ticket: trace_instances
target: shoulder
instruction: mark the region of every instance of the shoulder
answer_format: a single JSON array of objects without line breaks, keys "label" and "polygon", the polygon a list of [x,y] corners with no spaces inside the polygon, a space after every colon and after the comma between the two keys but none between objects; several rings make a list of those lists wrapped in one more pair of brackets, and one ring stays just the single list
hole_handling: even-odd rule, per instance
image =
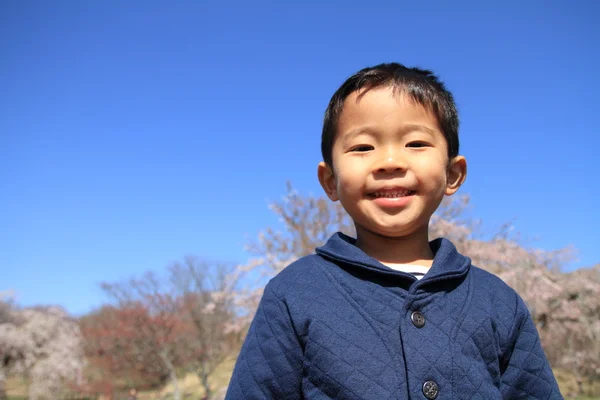
[{"label": "shoulder", "polygon": [[514,303],[518,297],[517,292],[499,277],[481,268],[472,265],[470,271],[475,290],[479,294],[488,297],[496,302],[501,302]]},{"label": "shoulder", "polygon": [[480,306],[487,303],[489,316],[495,321],[500,331],[504,331],[504,336],[510,336],[512,331],[530,316],[529,312],[525,303],[519,294],[499,277],[478,267],[472,266],[471,269],[473,288],[473,301]]},{"label": "shoulder", "polygon": [[518,314],[523,313],[524,302],[516,291],[496,275],[472,265],[471,270],[473,286],[473,300],[480,304],[489,304],[491,308],[489,312],[498,318],[508,324],[516,318]]},{"label": "shoulder", "polygon": [[328,280],[325,273],[324,267],[330,263],[318,255],[312,254],[301,258],[291,263],[270,280],[267,286],[272,290],[275,295],[280,298],[292,296],[302,293],[310,293],[311,295],[318,290],[323,290],[328,284]]}]

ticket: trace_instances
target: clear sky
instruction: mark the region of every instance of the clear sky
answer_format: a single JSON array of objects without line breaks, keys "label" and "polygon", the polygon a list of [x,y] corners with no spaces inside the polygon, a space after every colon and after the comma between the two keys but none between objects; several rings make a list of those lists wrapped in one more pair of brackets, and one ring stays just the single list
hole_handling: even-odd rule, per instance
[{"label": "clear sky", "polygon": [[279,226],[266,204],[284,195],[287,179],[302,193],[320,193],[315,167],[320,160],[320,134],[323,112],[331,95],[348,76],[363,67],[389,61],[433,69],[455,94],[461,115],[461,151],[469,160],[469,177],[461,192],[472,195],[473,213],[490,228],[514,219],[515,228],[543,248],[554,249],[571,244],[579,249],[579,258],[569,269],[600,263],[596,242],[600,216],[596,206],[600,193],[599,140],[600,1],[425,2],[391,1],[49,1],[5,0],[0,2],[0,290],[13,289],[20,304],[60,304],[74,314],[84,313],[104,300],[98,283],[124,279],[149,269],[160,269],[188,254],[235,263],[247,260],[242,245],[266,226]]}]

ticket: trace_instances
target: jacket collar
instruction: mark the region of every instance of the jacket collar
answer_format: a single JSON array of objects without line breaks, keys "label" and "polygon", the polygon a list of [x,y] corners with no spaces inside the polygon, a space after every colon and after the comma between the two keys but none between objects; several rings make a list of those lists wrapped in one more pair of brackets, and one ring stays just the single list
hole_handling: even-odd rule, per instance
[{"label": "jacket collar", "polygon": [[[316,249],[316,253],[325,258],[335,261],[344,263],[370,271],[388,275],[411,277],[408,274],[393,270],[371,257],[365,253],[355,245],[356,240],[340,232],[332,236],[324,245]],[[434,258],[432,266],[428,273],[419,281],[414,284],[414,289],[436,282],[449,279],[463,278],[468,272],[471,265],[471,261],[468,257],[461,255],[450,241],[444,238],[439,238],[430,242],[430,246],[434,254]]]}]

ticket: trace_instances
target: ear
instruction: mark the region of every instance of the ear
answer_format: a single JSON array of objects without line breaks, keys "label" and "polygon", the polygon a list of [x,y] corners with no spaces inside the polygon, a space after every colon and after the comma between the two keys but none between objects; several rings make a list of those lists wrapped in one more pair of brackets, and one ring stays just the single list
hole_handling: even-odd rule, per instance
[{"label": "ear", "polygon": [[335,175],[332,167],[324,162],[320,162],[318,165],[318,178],[321,185],[329,199],[333,201],[338,201],[339,199],[337,191],[337,187]]},{"label": "ear", "polygon": [[447,171],[447,181],[445,193],[448,196],[453,195],[460,187],[464,183],[466,179],[467,173],[467,163],[465,157],[461,156],[455,156],[451,161]]}]

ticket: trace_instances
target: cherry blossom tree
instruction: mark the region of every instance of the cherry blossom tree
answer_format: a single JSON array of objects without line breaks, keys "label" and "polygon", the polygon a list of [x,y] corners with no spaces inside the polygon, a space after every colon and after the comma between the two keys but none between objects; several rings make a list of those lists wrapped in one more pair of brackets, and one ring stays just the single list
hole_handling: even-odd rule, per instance
[{"label": "cherry blossom tree", "polygon": [[186,352],[189,356],[187,365],[188,369],[197,375],[204,389],[206,398],[211,398],[214,391],[210,384],[208,379],[218,366],[241,345],[240,334],[228,329],[234,322],[236,317],[233,311],[233,306],[230,294],[236,285],[236,281],[232,278],[232,267],[222,263],[209,263],[192,256],[184,258],[183,263],[175,263],[169,267],[170,281],[180,301],[180,314],[191,327],[190,334],[186,347]]},{"label": "cherry blossom tree", "polygon": [[185,343],[186,335],[189,335],[189,328],[178,312],[178,300],[168,286],[152,272],[148,272],[141,278],[118,283],[105,283],[101,286],[114,302],[120,311],[117,315],[120,323],[116,324],[112,330],[107,329],[107,334],[114,339],[111,344],[111,354],[125,370],[139,370],[150,364],[167,375],[169,380],[173,387],[173,399],[179,400],[181,396],[178,380],[178,371],[185,363],[185,354],[181,349],[181,342]]},{"label": "cherry blossom tree", "polygon": [[28,377],[30,381],[29,392],[29,398],[33,400],[40,399],[53,399],[68,390],[69,385],[80,385],[82,381],[82,373],[85,366],[81,333],[77,322],[62,309],[57,307],[45,307],[19,308],[7,300],[1,300],[0,306],[0,398],[5,397],[4,387],[5,381],[8,377],[18,375]]},{"label": "cherry blossom tree", "polygon": [[88,371],[89,390],[108,394],[131,387],[147,389],[155,389],[167,382],[170,376],[170,371],[159,354],[161,349],[161,338],[159,332],[164,332],[168,327],[160,326],[166,322],[153,317],[145,306],[136,301],[122,305],[115,306],[106,305],[92,313],[81,318],[80,323],[85,340],[85,348],[90,367]]},{"label": "cherry blossom tree", "polygon": [[97,386],[103,386],[105,391],[115,390],[115,377],[119,377],[120,386],[116,389],[122,390],[127,386],[140,386],[145,383],[162,384],[169,380],[173,388],[173,397],[177,399],[183,395],[177,379],[182,373],[191,372],[197,375],[207,398],[211,397],[214,391],[209,382],[209,377],[217,366],[241,346],[240,333],[229,329],[236,317],[229,291],[235,289],[235,282],[232,278],[231,267],[221,263],[210,263],[191,256],[169,266],[160,279],[156,273],[147,273],[141,278],[118,283],[104,284],[103,288],[115,304],[103,308],[82,320],[83,331],[86,337],[88,356],[96,371],[105,371],[105,376],[95,380]]}]

